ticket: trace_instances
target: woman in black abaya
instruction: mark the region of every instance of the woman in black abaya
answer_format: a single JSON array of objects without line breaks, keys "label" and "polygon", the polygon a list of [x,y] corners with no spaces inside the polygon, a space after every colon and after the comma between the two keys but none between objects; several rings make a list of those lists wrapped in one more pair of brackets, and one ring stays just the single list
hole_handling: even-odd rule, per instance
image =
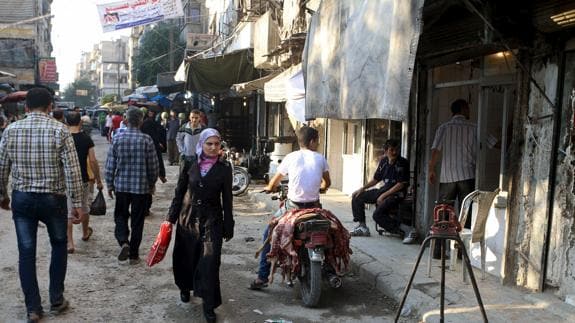
[{"label": "woman in black abaya", "polygon": [[175,283],[179,287],[181,300],[185,302],[190,302],[190,293],[193,289],[194,296],[203,298],[204,316],[208,322],[216,322],[216,317],[214,309],[222,304],[219,277],[219,272],[222,244],[222,240],[228,241],[233,237],[234,221],[232,217],[232,170],[228,162],[219,160],[221,138],[217,130],[209,128],[202,131],[196,148],[197,158],[193,160],[189,172],[180,174],[175,193],[167,218],[172,223],[177,223],[173,256],[173,268]]}]

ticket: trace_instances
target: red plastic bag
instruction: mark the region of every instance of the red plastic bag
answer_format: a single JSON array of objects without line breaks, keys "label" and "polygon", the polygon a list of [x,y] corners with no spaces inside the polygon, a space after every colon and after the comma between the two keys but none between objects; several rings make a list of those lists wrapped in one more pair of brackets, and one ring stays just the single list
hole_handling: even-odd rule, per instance
[{"label": "red plastic bag", "polygon": [[160,262],[164,257],[168,249],[170,243],[172,231],[172,225],[169,221],[165,221],[160,225],[160,230],[156,239],[151,248],[149,253],[147,257],[147,265],[150,267]]}]

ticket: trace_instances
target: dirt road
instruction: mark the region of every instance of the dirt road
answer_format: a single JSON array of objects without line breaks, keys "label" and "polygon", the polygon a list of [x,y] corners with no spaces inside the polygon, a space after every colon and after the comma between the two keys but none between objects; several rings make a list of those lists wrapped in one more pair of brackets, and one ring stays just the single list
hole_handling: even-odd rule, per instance
[{"label": "dirt road", "polygon": [[[119,248],[114,238],[113,208],[115,201],[107,199],[108,212],[106,216],[91,216],[91,225],[95,233],[88,242],[81,241],[81,231],[79,226],[75,227],[75,253],[69,256],[65,296],[70,300],[71,306],[69,311],[58,317],[45,316],[44,322],[203,322],[201,300],[193,298],[190,304],[180,303],[179,292],[173,281],[171,266],[171,250],[161,263],[151,268],[147,267],[144,262],[136,265],[120,265],[117,260]],[[259,245],[263,227],[269,213],[260,205],[245,195],[234,200],[234,211],[236,218],[235,238],[224,245],[221,273],[223,300],[224,304],[216,310],[219,322],[263,322],[268,319],[283,319],[295,322],[379,322],[391,320],[396,304],[375,290],[360,282],[358,278],[350,274],[344,281],[344,287],[334,292],[325,287],[319,309],[309,309],[302,307],[297,295],[297,288],[290,288],[278,281],[264,291],[251,291],[246,288],[255,276],[258,262],[252,257]],[[0,215],[0,280],[2,284],[0,295],[0,322],[21,322],[25,317],[25,309],[18,274],[18,254],[15,234],[10,212],[1,210]],[[151,216],[147,218],[140,253],[145,258],[170,203],[178,170],[178,166],[167,166],[168,182],[164,184],[158,183]],[[45,227],[41,226],[38,233],[37,270],[44,310],[48,309],[48,270],[50,258],[50,247]],[[94,131],[92,136],[96,144],[96,153],[102,169],[109,145]]]}]

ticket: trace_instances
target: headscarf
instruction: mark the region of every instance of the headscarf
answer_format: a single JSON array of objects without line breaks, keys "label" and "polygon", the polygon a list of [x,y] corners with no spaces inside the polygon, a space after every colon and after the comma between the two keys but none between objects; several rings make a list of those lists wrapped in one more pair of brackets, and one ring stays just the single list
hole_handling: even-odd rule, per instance
[{"label": "headscarf", "polygon": [[203,145],[208,138],[213,137],[218,137],[221,141],[221,137],[218,131],[212,128],[206,128],[200,133],[198,141],[196,148],[196,156],[198,156],[198,164],[200,169],[200,173],[202,177],[206,175],[213,165],[217,162],[218,158],[205,158],[203,155]]}]

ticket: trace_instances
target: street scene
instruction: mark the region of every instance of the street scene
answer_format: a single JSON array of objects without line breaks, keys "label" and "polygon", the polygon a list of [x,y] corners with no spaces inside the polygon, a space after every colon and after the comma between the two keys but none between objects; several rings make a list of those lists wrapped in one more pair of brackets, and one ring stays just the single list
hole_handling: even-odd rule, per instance
[{"label": "street scene", "polygon": [[76,1],[0,0],[0,282],[0,322],[365,322],[575,322],[575,217],[575,0],[104,0]]}]

